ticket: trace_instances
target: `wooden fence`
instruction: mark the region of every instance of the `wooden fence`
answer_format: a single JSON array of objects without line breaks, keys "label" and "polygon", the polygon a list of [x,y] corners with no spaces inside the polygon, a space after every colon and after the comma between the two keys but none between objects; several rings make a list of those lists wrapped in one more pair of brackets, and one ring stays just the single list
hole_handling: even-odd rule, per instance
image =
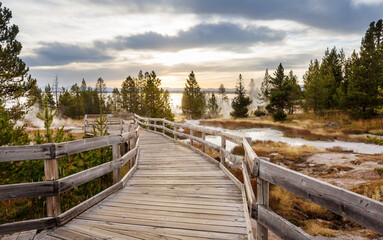
[{"label": "wooden fence", "polygon": [[[35,160],[44,160],[45,181],[38,182],[2,185],[0,187],[0,200],[9,200],[42,196],[46,196],[47,213],[48,217],[5,224],[0,225],[0,235],[13,232],[30,230],[35,229],[44,229],[62,225],[103,199],[122,188],[137,168],[137,160],[139,153],[139,126],[131,124],[123,120],[119,120],[119,128],[121,134],[112,135],[60,143],[52,143],[37,145],[0,147],[0,162]],[[59,158],[70,155],[100,148],[109,146],[112,146],[113,156],[113,160],[108,162],[62,178],[59,178],[58,164]],[[113,171],[113,185],[69,210],[61,214],[60,199],[60,194],[88,182],[100,177]],[[120,173],[120,169],[129,162],[130,168],[127,174],[121,178]]]},{"label": "wooden fence", "polygon": [[[135,122],[141,126],[147,128],[152,131],[159,132],[166,136],[173,136],[174,139],[181,138],[190,140],[190,146],[194,148],[193,142],[199,142],[202,146],[202,154],[204,154],[206,147],[216,150],[220,153],[220,166],[222,170],[227,171],[225,167],[225,158],[242,170],[244,181],[243,187],[245,191],[249,209],[249,213],[257,222],[257,239],[267,239],[269,229],[278,236],[284,239],[311,239],[311,236],[306,233],[269,209],[269,183],[273,184],[321,206],[339,215],[349,219],[378,233],[383,235],[383,203],[341,188],[291,170],[272,163],[266,158],[258,157],[251,146],[251,139],[204,127],[187,124],[175,123],[164,119],[154,118],[145,118],[135,114]],[[245,148],[245,156],[244,160],[226,150],[226,141],[230,141]],[[221,137],[221,144],[220,146],[205,140],[207,134]],[[257,177],[257,197],[255,197],[250,180],[250,176]],[[180,128],[190,130],[190,135],[179,131]],[[194,136],[196,132],[201,132],[201,137]]]}]

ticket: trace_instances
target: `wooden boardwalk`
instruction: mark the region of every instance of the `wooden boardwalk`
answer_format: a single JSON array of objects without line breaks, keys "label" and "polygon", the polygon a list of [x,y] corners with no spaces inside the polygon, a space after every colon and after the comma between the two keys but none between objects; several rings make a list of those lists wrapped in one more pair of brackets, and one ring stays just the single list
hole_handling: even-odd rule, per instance
[{"label": "wooden boardwalk", "polygon": [[221,169],[218,164],[210,161],[189,148],[158,134],[148,132],[143,130],[140,134],[140,155],[137,170],[124,188],[92,207],[64,226],[51,230],[46,231],[44,235],[39,235],[45,239],[199,239],[249,239],[248,234],[252,234],[244,194]]}]

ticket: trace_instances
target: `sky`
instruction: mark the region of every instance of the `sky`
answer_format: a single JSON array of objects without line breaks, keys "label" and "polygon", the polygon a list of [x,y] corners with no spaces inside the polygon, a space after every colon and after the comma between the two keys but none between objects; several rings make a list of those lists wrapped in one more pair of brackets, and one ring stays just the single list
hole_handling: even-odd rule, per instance
[{"label": "sky", "polygon": [[120,87],[123,80],[128,76],[137,76],[139,71],[154,71],[161,80],[163,87],[182,88],[189,73],[193,70],[201,87],[206,88],[217,88],[222,83],[228,88],[234,87],[240,73],[247,84],[252,77],[259,87],[267,67],[272,74],[280,62],[284,65],[286,75],[292,69],[300,81],[311,59],[321,59],[327,47],[343,48],[347,56],[360,47],[360,42],[370,22],[378,20],[383,17],[383,0],[65,0],[4,0],[3,7],[9,8],[14,15],[10,22],[19,26],[20,32],[17,38],[23,45],[21,57],[30,68],[30,74],[37,79],[39,85],[52,84],[57,75],[60,86],[70,86],[84,79],[92,87],[100,76],[104,79],[108,87]]}]

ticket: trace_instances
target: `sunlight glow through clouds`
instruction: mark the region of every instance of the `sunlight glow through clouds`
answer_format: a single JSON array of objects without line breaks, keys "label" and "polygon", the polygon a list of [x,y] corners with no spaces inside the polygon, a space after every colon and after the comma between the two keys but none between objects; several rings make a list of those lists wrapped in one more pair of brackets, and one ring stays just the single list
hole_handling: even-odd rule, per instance
[{"label": "sunlight glow through clouds", "polygon": [[291,68],[301,81],[311,59],[321,59],[326,48],[335,46],[339,49],[344,48],[347,57],[354,50],[359,49],[361,39],[370,22],[382,18],[383,0],[293,0],[286,2],[279,0],[271,1],[239,0],[234,3],[229,1],[221,1],[217,8],[217,0],[202,1],[170,0],[155,1],[151,0],[110,0],[106,1],[76,0],[61,1],[55,0],[4,0],[2,4],[13,12],[12,23],[18,24],[20,31],[17,39],[23,44],[22,57],[30,68],[30,73],[37,79],[40,86],[51,83],[57,74],[62,85],[67,86],[80,82],[83,77],[90,82],[95,82],[98,77],[103,77],[109,87],[119,87],[121,82],[129,75],[136,76],[139,70],[148,71],[154,70],[161,79],[164,87],[183,87],[188,74],[194,70],[201,87],[216,87],[221,83],[228,87],[234,87],[238,74],[242,73],[246,81],[253,77],[259,85],[267,67],[272,73],[281,61],[288,72]]}]

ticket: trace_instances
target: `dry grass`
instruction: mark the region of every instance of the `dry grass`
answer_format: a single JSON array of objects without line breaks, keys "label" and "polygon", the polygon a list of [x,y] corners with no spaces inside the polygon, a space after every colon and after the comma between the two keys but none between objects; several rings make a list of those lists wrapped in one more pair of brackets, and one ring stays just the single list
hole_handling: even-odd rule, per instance
[{"label": "dry grass", "polygon": [[336,230],[330,229],[329,226],[330,224],[317,221],[318,220],[312,219],[314,220],[310,220],[306,221],[306,226],[305,228],[306,232],[314,236],[322,235],[323,236],[330,237],[334,237],[338,235]]},{"label": "dry grass", "polygon": [[367,183],[361,184],[351,189],[350,190],[357,193],[379,201],[383,202],[383,179],[378,179],[380,180],[371,181]]}]

